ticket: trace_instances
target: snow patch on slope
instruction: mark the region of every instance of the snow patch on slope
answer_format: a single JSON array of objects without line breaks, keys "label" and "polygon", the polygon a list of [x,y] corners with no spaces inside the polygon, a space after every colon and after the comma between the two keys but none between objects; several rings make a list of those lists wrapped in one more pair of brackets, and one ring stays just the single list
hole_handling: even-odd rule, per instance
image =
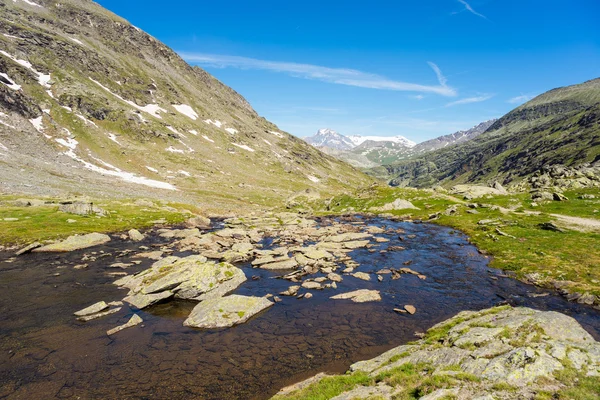
[{"label": "snow patch on slope", "polygon": [[49,82],[51,78],[50,74],[44,74],[38,71],[33,67],[31,63],[25,60],[18,59],[18,58],[6,52],[7,51],[0,50],[0,53],[33,72],[38,78],[38,83],[46,88],[50,88]]},{"label": "snow patch on slope", "polygon": [[157,118],[162,119],[158,112],[168,112],[156,104],[149,104],[145,106],[140,106],[133,102],[134,101],[127,100],[115,93],[114,93],[108,88],[102,85],[102,84],[90,77],[89,79],[95,83],[103,89],[111,94],[115,97],[122,101],[139,110],[147,113]]},{"label": "snow patch on slope", "polygon": [[221,128],[223,124],[223,123],[217,120],[206,119],[208,120],[203,121],[208,124],[211,124],[219,128]]},{"label": "snow patch on slope", "polygon": [[246,145],[241,145],[236,143],[232,143],[233,145],[243,149],[250,152],[255,152],[255,150]]},{"label": "snow patch on slope", "polygon": [[102,163],[112,169],[103,168],[88,162],[82,159],[76,155],[73,149],[68,150],[64,154],[77,161],[83,164],[85,168],[103,175],[113,176],[121,179],[127,182],[144,185],[155,188],[170,190],[177,190],[176,187],[168,183],[150,179],[136,175],[132,173],[123,171],[107,163],[102,161]]},{"label": "snow patch on slope", "polygon": [[196,120],[198,119],[198,115],[192,107],[188,105],[184,104],[177,105],[173,104],[171,105],[180,113],[192,119],[192,120]]},{"label": "snow patch on slope", "polygon": [[[9,88],[13,90],[17,91],[21,89],[21,86],[17,84],[5,73],[0,73],[0,77],[4,78],[5,79],[1,80],[0,81]],[[8,83],[6,82],[4,81],[8,81]]]}]

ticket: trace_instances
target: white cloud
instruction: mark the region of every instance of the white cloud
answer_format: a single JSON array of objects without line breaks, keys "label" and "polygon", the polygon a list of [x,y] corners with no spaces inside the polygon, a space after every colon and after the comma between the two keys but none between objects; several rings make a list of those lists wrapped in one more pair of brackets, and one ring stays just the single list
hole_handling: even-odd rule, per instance
[{"label": "white cloud", "polygon": [[464,0],[458,0],[458,2],[464,5],[466,10],[470,12],[475,15],[485,19],[489,19],[485,16],[477,12]]},{"label": "white cloud", "polygon": [[423,95],[413,95],[415,96],[411,96],[409,97],[417,100],[422,100],[426,97]]},{"label": "white cloud", "polygon": [[197,53],[181,53],[182,57],[189,62],[218,67],[231,67],[243,69],[258,69],[286,73],[294,77],[317,80],[330,83],[366,88],[397,91],[408,91],[428,93],[434,93],[445,96],[456,96],[456,91],[447,85],[447,81],[436,64],[428,62],[438,77],[439,85],[426,85],[392,80],[382,76],[353,69],[324,67],[316,65],[262,60],[237,56],[218,55]]},{"label": "white cloud", "polygon": [[507,100],[508,103],[513,104],[517,104],[526,102],[532,99],[533,97],[534,96],[524,95],[520,95]]},{"label": "white cloud", "polygon": [[486,95],[482,96],[472,97],[462,99],[452,102],[446,104],[445,107],[449,107],[458,105],[474,103],[482,102],[490,99],[494,96],[492,95]]}]

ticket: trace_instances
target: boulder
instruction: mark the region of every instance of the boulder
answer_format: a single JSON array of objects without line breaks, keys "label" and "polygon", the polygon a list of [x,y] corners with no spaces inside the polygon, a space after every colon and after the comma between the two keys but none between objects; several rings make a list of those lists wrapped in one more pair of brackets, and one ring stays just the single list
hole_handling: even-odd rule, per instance
[{"label": "boulder", "polygon": [[107,234],[93,233],[89,233],[91,234],[70,236],[66,240],[55,243],[34,249],[33,252],[67,252],[91,247],[107,243],[112,239]]},{"label": "boulder", "polygon": [[73,202],[67,202],[61,203],[58,210],[62,212],[72,214],[84,216],[89,215],[98,215],[102,216],[106,215],[106,211],[90,202],[75,201]]},{"label": "boulder", "polygon": [[371,280],[371,276],[369,274],[362,272],[356,272],[351,274],[351,276],[362,280],[369,281]]},{"label": "boulder", "polygon": [[255,315],[275,304],[264,297],[258,297],[234,295],[207,300],[200,303],[194,308],[189,316],[184,322],[184,326],[209,329],[230,327],[245,322]]},{"label": "boulder", "polygon": [[128,237],[133,241],[137,241],[135,242],[141,241],[145,239],[145,236],[137,230],[136,229],[132,229],[128,231]]},{"label": "boulder", "polygon": [[383,212],[396,210],[409,209],[414,209],[419,210],[419,208],[413,205],[410,201],[402,199],[397,199],[391,202],[379,207],[371,207],[369,211],[379,211]]},{"label": "boulder", "polygon": [[188,228],[192,228],[209,229],[211,226],[211,221],[210,219],[203,216],[199,216],[192,217],[185,221],[185,226]]}]

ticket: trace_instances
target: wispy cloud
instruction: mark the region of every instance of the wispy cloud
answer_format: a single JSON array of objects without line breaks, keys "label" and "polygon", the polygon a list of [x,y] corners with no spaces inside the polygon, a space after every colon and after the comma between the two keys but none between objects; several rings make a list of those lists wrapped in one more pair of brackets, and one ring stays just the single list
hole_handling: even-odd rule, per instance
[{"label": "wispy cloud", "polygon": [[490,99],[494,96],[492,95],[482,95],[484,96],[471,97],[462,99],[452,102],[446,104],[445,107],[449,107],[459,105],[474,103],[482,102]]},{"label": "wispy cloud", "polygon": [[336,84],[374,89],[398,91],[407,91],[438,94],[444,96],[457,96],[455,89],[447,85],[447,80],[441,72],[437,65],[431,62],[428,63],[437,75],[439,85],[428,85],[392,80],[382,76],[353,69],[339,68],[333,68],[315,65],[287,62],[270,61],[237,56],[220,55],[196,53],[183,53],[179,54],[188,62],[217,67],[231,67],[243,69],[257,69],[285,73],[297,78],[310,79]]},{"label": "wispy cloud", "polygon": [[418,94],[420,95],[414,95],[409,97],[420,101],[421,99],[422,101],[425,97],[426,96],[422,95]]},{"label": "wispy cloud", "polygon": [[513,104],[517,104],[526,102],[532,99],[535,96],[524,95],[520,95],[507,100],[508,103]]},{"label": "wispy cloud", "polygon": [[468,3],[464,0],[458,0],[458,2],[464,5],[466,10],[479,17],[483,18],[487,20],[488,18],[484,15],[477,12],[471,7],[469,3]]}]

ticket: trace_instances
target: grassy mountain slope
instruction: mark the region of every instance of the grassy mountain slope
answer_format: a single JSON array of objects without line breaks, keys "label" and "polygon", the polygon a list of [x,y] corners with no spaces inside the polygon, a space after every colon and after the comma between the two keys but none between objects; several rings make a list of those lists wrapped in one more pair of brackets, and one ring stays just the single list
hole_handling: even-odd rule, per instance
[{"label": "grassy mountain slope", "polygon": [[253,202],[259,205],[276,204],[296,192],[311,188],[326,196],[370,182],[369,178],[347,165],[316,150],[299,139],[281,131],[273,124],[258,115],[243,97],[201,69],[187,64],[173,50],[90,0],[69,0],[58,3],[45,0],[30,1],[16,0],[0,5],[0,169],[2,176],[0,190],[5,193],[27,193],[42,195],[86,194],[92,196],[165,198],[201,204],[223,204],[239,206]]},{"label": "grassy mountain slope", "polygon": [[544,167],[558,164],[573,166],[600,161],[600,79],[595,79],[581,84],[552,90],[513,110],[497,121],[484,133],[470,141],[438,150],[420,157],[392,165],[373,169],[369,173],[389,180],[392,185],[423,187],[436,184],[477,183],[491,183],[497,180],[506,185],[514,184]]}]

